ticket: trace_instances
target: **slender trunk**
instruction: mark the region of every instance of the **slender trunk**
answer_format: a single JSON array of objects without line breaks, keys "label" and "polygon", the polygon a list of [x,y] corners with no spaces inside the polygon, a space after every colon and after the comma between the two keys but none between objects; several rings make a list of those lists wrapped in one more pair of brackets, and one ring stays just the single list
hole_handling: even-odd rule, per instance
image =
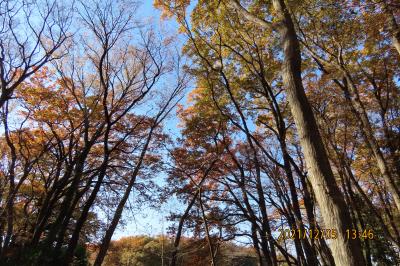
[{"label": "slender trunk", "polygon": [[251,229],[251,236],[253,243],[253,247],[255,248],[258,259],[259,264],[260,266],[264,266],[265,264],[263,260],[263,257],[260,250],[259,245],[259,244],[257,236],[256,226],[252,222]]},{"label": "slender trunk", "polygon": [[261,239],[260,244],[263,255],[263,259],[266,263],[268,265],[276,265],[277,258],[276,260],[274,257],[274,256],[271,251],[273,247],[274,246],[270,244],[272,243],[268,241],[266,235],[270,235],[271,233],[271,231],[269,227],[269,223],[268,221],[268,225],[266,228],[264,224],[260,229],[260,237]]},{"label": "slender trunk", "polygon": [[184,213],[181,217],[179,221],[177,232],[174,241],[174,247],[173,251],[171,255],[171,260],[169,265],[172,266],[176,266],[178,250],[183,229],[184,222],[188,215],[198,196],[199,192],[199,190],[196,190],[196,192],[192,199],[189,203]]},{"label": "slender trunk", "polygon": [[194,195],[188,205],[184,213],[181,217],[179,221],[177,232],[174,241],[174,249],[171,255],[171,260],[169,265],[172,266],[176,266],[176,265],[178,250],[183,229],[183,226],[185,221],[188,216],[190,211],[194,204],[200,192],[200,189],[202,184],[208,175],[214,165],[215,165],[216,161],[214,160],[206,170],[202,178],[197,186],[200,188],[196,190],[196,191]]},{"label": "slender trunk", "polygon": [[[5,107],[5,112],[3,115],[3,120],[5,137],[8,148],[9,146],[11,157],[11,161],[9,167],[8,179],[9,183],[9,190],[8,195],[6,198],[5,211],[3,214],[3,210],[1,210],[0,221],[5,220],[6,222],[6,234],[4,238],[3,248],[5,249],[9,246],[13,232],[14,212],[14,196],[16,192],[15,189],[15,167],[17,159],[16,149],[10,137],[7,118],[8,118],[8,102]],[[6,215],[5,219],[4,220],[3,215]],[[4,228],[4,226],[2,223],[1,227]]]},{"label": "slender trunk", "polygon": [[83,208],[82,212],[75,226],[75,228],[72,235],[70,240],[68,246],[64,259],[66,265],[71,262],[74,254],[75,249],[78,243],[79,237],[84,224],[85,223],[89,213],[89,211],[93,204],[102,183],[103,179],[105,175],[105,168],[100,175],[92,192]]},{"label": "slender trunk", "polygon": [[[111,127],[109,117],[106,112],[107,127],[105,132],[103,153],[103,161],[101,165],[97,181],[94,188],[84,206],[81,214],[76,224],[72,235],[68,245],[66,253],[64,259],[64,263],[67,265],[72,261],[75,249],[78,243],[79,237],[84,224],[86,222],[90,209],[94,203],[101,186],[104,178],[106,174],[110,152],[108,145],[109,141],[109,136]],[[91,178],[87,187],[88,190],[90,188]],[[80,194],[77,198],[79,199],[81,196]],[[85,193],[85,189],[81,194]]]},{"label": "slender trunk", "polygon": [[[66,232],[67,232],[69,224],[77,205],[79,202],[84,192],[77,191],[67,213],[66,214],[59,231],[54,252],[56,254],[60,254],[61,249],[65,241]],[[78,224],[75,227],[74,233],[76,231]],[[65,261],[68,260],[65,258],[61,258]]]},{"label": "slender trunk", "polygon": [[[307,265],[304,255],[300,239],[296,237],[293,240],[297,256],[298,260],[296,261],[298,261],[297,265],[301,266],[303,265]],[[293,213],[292,208],[290,205],[290,202],[288,202],[288,212],[287,219],[289,228],[296,231],[298,230],[298,228],[296,224],[296,218],[295,218]]]},{"label": "slender trunk", "polygon": [[125,205],[131,192],[132,188],[136,181],[137,176],[139,173],[141,167],[149,145],[153,135],[154,130],[156,125],[153,125],[150,131],[140,155],[139,160],[133,172],[127,187],[117,207],[113,218],[110,225],[106,231],[105,235],[100,246],[99,252],[94,263],[94,266],[101,266],[107,252],[111,238],[120,220]]},{"label": "slender trunk", "polygon": [[[241,210],[243,214],[252,225],[252,238],[254,247],[256,250],[259,257],[259,261],[261,266],[268,265],[268,266],[272,264],[269,249],[266,249],[262,244],[260,250],[260,241],[258,240],[257,231],[259,232],[262,239],[265,234],[270,235],[271,231],[266,231],[265,225],[260,227],[257,222],[258,219],[255,214],[249,201],[248,194],[244,187],[244,179],[245,177],[243,168],[238,164],[236,165],[240,168],[241,176],[241,180],[238,180],[243,200],[241,201],[236,197],[232,190],[228,187],[230,193],[234,198],[237,205]],[[233,160],[237,162],[236,159],[232,153],[230,153]],[[273,238],[270,239],[271,247],[273,244]],[[241,202],[243,202],[245,206],[242,206]]]},{"label": "slender trunk", "polygon": [[[266,243],[266,235],[271,238],[271,231],[269,225],[268,217],[266,211],[262,211],[261,218],[261,226],[257,226],[257,218],[252,208],[246,190],[242,184],[240,187],[245,205],[248,213],[249,213],[249,217],[250,221],[254,226],[259,231],[261,239],[261,243],[257,239],[257,243],[261,244],[262,257],[262,261],[263,261],[262,265],[273,265],[272,263],[271,256],[276,262],[276,253],[272,254]],[[260,209],[263,210],[265,207],[265,200],[262,193],[262,199],[264,203],[261,203],[261,199],[259,199],[260,203]],[[262,191],[260,191],[260,179],[256,179],[258,189],[259,198]],[[244,178],[244,174],[242,171],[242,178]],[[257,234],[256,237],[258,239]]]},{"label": "slender trunk", "polygon": [[367,205],[369,209],[373,214],[379,220],[380,224],[382,227],[385,237],[396,243],[397,246],[400,247],[400,239],[399,235],[393,237],[390,231],[397,232],[397,228],[392,226],[393,230],[389,230],[387,226],[385,221],[381,215],[376,209],[376,208],[371,201],[369,197],[365,193],[358,183],[352,172],[350,167],[345,160],[343,163],[346,170],[348,176],[353,183],[358,192],[361,196],[363,200]]},{"label": "slender trunk", "polygon": [[[285,170],[288,179],[289,187],[290,192],[292,201],[294,215],[296,220],[295,224],[296,228],[295,229],[299,228],[302,232],[306,229],[302,220],[300,208],[296,189],[293,175],[290,164],[289,155],[286,148],[286,144],[282,141],[281,145],[283,153]],[[306,238],[302,238],[300,242],[301,242],[303,248],[306,256],[307,265],[317,265],[318,260],[315,253],[310,244]]]},{"label": "slender trunk", "polygon": [[[345,181],[348,192],[352,202],[352,208],[354,208],[355,213],[359,222],[361,231],[362,230],[367,230],[366,225],[363,219],[360,208],[352,188],[351,185],[350,181],[348,177],[345,177]],[[367,266],[372,266],[371,251],[369,243],[370,242],[369,238],[364,240],[364,245],[365,257]]]},{"label": "slender trunk", "polygon": [[61,180],[55,182],[51,189],[47,194],[40,209],[38,217],[35,223],[33,235],[31,242],[31,245],[34,246],[38,244],[41,236],[45,229],[46,224],[48,220],[57,201],[58,197],[67,181],[72,174],[73,166],[69,165],[66,170],[66,171]]},{"label": "slender trunk", "polygon": [[292,19],[288,10],[283,0],[272,0],[273,5],[281,24],[279,28],[279,32],[281,36],[284,55],[283,77],[283,81],[286,88],[289,104],[299,133],[300,143],[304,152],[304,156],[310,172],[310,182],[312,186],[323,217],[325,227],[338,230],[338,238],[332,242],[332,249],[336,265],[347,266],[365,265],[364,259],[361,250],[359,240],[346,239],[345,233],[351,223],[351,218],[341,193],[337,185],[331,168],[328,159],[311,107],[306,97],[301,76],[301,57],[299,44]]},{"label": "slender trunk", "polygon": [[[84,168],[84,163],[88,154],[90,150],[90,146],[84,148],[84,149],[79,156],[76,164],[75,171],[72,182],[62,203],[61,208],[56,220],[50,230],[45,242],[47,247],[51,247],[59,232],[62,231],[65,226],[65,219],[69,219],[70,214],[71,203],[74,203],[74,200],[77,186],[81,180],[82,173]],[[45,256],[45,254],[42,255]]]},{"label": "slender trunk", "polygon": [[[304,197],[303,198],[310,230],[314,230],[319,227],[316,220],[314,213],[314,200],[312,195],[312,191],[308,190],[310,186],[306,179],[306,177],[300,170],[295,163],[291,160],[294,167],[300,178],[300,181],[302,185]],[[310,238],[312,249],[318,251],[323,261],[325,266],[334,266],[335,264],[333,256],[331,251],[326,243],[325,239],[321,238],[318,240],[320,248],[319,249],[316,247],[315,238]]]},{"label": "slender trunk", "polygon": [[395,48],[399,55],[400,57],[400,28],[396,21],[396,19],[394,15],[392,10],[389,7],[387,3],[384,2],[386,1],[381,1],[382,7],[384,11],[387,16],[387,22],[391,36],[392,40],[393,47]]},{"label": "slender trunk", "polygon": [[274,246],[270,241],[272,237],[272,233],[270,228],[268,215],[265,202],[264,192],[261,180],[261,173],[260,166],[255,148],[252,143],[250,138],[249,142],[254,154],[253,153],[255,163],[256,173],[256,187],[259,200],[259,206],[261,214],[262,221],[261,228],[262,229],[261,236],[261,245],[264,255],[265,259],[269,265],[277,265],[277,258]]},{"label": "slender trunk", "polygon": [[348,97],[345,98],[350,102],[353,112],[358,119],[364,138],[371,150],[387,187],[389,191],[392,195],[394,202],[398,211],[400,211],[400,192],[395,183],[385,160],[375,137],[367,114],[363,104],[359,96],[358,90],[351,77],[347,70],[343,69],[345,85],[342,88]]},{"label": "slender trunk", "polygon": [[208,244],[211,261],[211,266],[216,266],[215,259],[214,255],[215,255],[213,246],[211,241],[208,224],[207,221],[205,214],[204,208],[201,196],[201,188],[197,189],[199,190],[198,196],[200,208],[201,209],[202,217],[205,229],[207,242]]}]

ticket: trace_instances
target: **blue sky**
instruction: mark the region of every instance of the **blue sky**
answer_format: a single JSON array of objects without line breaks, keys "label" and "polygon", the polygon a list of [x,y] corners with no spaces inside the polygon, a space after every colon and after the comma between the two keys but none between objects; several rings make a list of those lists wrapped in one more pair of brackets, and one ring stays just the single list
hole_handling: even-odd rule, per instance
[{"label": "blue sky", "polygon": [[[175,209],[176,211],[177,206],[176,202],[170,201],[158,209],[151,208],[147,206],[135,206],[135,203],[132,203],[133,210],[126,209],[123,216],[124,221],[124,225],[120,224],[114,234],[113,239],[118,239],[124,236],[137,235],[146,235],[155,236],[166,232],[166,228],[171,224],[166,221],[166,217],[168,216],[170,210]],[[161,20],[160,18],[161,12],[153,7],[153,0],[144,0],[140,5],[137,13],[140,17],[140,19],[149,22],[158,31],[162,33],[160,34],[166,33],[169,35],[177,33],[177,23],[173,20]],[[173,112],[171,117],[165,121],[164,125],[167,132],[176,137],[179,133],[177,126],[178,121],[175,116],[175,112]],[[135,192],[133,191],[130,196],[134,197]],[[168,80],[164,80],[161,82],[168,82]],[[164,176],[159,176],[157,178],[161,178]]]},{"label": "blue sky", "polygon": [[[166,232],[166,228],[170,225],[166,220],[170,210],[179,208],[176,202],[170,201],[158,209],[151,208],[147,206],[135,206],[135,203],[132,203],[133,210],[126,210],[123,215],[124,225],[120,224],[114,234],[113,239],[117,239],[124,236],[137,235],[150,235],[152,236],[161,234],[163,231]],[[153,7],[153,0],[142,0],[137,12],[138,20],[147,22],[157,31],[163,36],[177,34],[177,23],[173,20],[161,20],[160,18],[161,12]],[[166,131],[175,137],[179,135],[179,131],[177,128],[178,121],[174,110],[169,119],[164,122],[164,126]],[[162,174],[154,178],[161,180],[166,176]],[[0,134],[4,134],[4,129],[1,125],[0,130]],[[19,126],[19,120],[16,118],[15,125]],[[161,83],[168,83],[168,80],[162,80]],[[134,190],[131,194],[132,198],[135,196]],[[176,47],[180,51],[180,46]]]}]

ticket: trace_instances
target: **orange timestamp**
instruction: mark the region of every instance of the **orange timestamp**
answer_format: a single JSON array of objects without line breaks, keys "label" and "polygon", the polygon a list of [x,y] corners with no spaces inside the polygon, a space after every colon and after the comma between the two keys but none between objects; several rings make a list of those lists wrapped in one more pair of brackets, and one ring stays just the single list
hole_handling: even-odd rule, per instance
[{"label": "orange timestamp", "polygon": [[[303,239],[307,238],[312,239],[338,239],[338,229],[284,229],[282,228],[277,230],[281,233],[278,235],[278,240],[295,239]],[[375,235],[373,230],[371,229],[360,230],[354,229],[346,229],[344,236],[347,239],[356,239],[356,238],[365,240],[366,239],[374,239]]]},{"label": "orange timestamp", "polygon": [[374,239],[374,231],[371,229],[360,230],[354,229],[346,229],[345,233],[346,233],[345,235],[347,239],[356,239],[356,238],[365,240],[366,239]]},{"label": "orange timestamp", "polygon": [[278,240],[294,239],[304,239],[308,238],[313,239],[336,239],[338,235],[338,233],[336,229],[277,229],[280,233],[278,237]]}]

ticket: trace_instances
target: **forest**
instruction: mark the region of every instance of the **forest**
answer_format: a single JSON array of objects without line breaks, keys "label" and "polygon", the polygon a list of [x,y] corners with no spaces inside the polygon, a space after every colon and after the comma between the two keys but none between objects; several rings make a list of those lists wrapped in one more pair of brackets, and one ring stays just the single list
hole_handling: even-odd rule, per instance
[{"label": "forest", "polygon": [[[0,265],[11,266],[101,266],[319,266],[351,266],[400,265],[400,0],[196,0],[0,0]],[[151,221],[157,228],[150,235],[134,230],[136,213],[159,215]]]}]

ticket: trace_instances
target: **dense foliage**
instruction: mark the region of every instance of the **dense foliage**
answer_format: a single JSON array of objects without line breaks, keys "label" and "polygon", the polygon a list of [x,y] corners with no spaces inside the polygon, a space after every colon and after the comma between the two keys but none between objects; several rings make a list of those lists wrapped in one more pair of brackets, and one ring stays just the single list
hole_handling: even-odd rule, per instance
[{"label": "dense foliage", "polygon": [[[300,1],[268,0],[155,0],[153,5],[163,13],[163,22],[170,18],[179,31],[178,36],[161,36],[152,26],[136,20],[137,3],[132,1],[79,1],[62,4],[55,1],[16,1],[0,0],[0,108],[0,265],[269,265],[400,265],[400,5],[398,1],[350,0],[304,0]],[[125,212],[129,207],[160,206],[167,202],[176,202],[168,217],[168,236],[133,236],[111,241],[117,226],[129,219]],[[180,124],[171,130],[170,123],[174,115]]]}]

